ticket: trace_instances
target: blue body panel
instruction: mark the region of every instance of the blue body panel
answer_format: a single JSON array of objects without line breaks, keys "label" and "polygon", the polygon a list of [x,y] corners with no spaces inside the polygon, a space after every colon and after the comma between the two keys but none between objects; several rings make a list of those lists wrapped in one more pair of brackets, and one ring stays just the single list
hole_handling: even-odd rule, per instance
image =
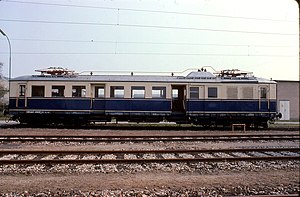
[{"label": "blue body panel", "polygon": [[106,107],[105,109],[109,111],[137,111],[150,112],[171,111],[171,101],[169,100],[164,100],[146,99],[110,99],[106,100]]},{"label": "blue body panel", "polygon": [[[145,112],[149,113],[154,112],[165,112],[172,113],[172,101],[167,99],[95,99],[91,100],[90,98],[36,98],[20,99],[10,98],[10,109],[14,111],[18,110],[18,109],[22,111],[27,110],[62,111],[62,112],[81,111],[91,112],[94,111],[123,112]],[[253,100],[188,100],[186,103],[186,113],[199,113],[220,112],[224,112],[228,113],[233,112],[276,112],[276,100],[265,101]],[[24,105],[26,101],[28,105]]]},{"label": "blue body panel", "polygon": [[[69,113],[71,111],[99,111],[132,112],[171,112],[171,100],[161,99],[163,100],[153,99],[95,99],[91,100],[90,98],[39,98],[17,99],[10,98],[10,109],[15,111],[15,110],[19,109],[23,111],[25,110],[29,110],[60,111],[64,111]],[[27,103],[25,106],[25,102]],[[18,104],[15,103],[18,102]]]},{"label": "blue body panel", "polygon": [[204,112],[276,112],[276,100],[271,100],[268,105],[268,101],[250,100],[233,100],[229,101],[223,100],[188,100],[186,104],[186,108],[187,112],[199,112],[197,113]]},{"label": "blue body panel", "polygon": [[53,100],[45,99],[36,99],[33,101],[34,100],[29,100],[28,104],[28,108],[33,109],[40,109],[59,110],[90,110],[90,100],[84,99],[51,99]]}]

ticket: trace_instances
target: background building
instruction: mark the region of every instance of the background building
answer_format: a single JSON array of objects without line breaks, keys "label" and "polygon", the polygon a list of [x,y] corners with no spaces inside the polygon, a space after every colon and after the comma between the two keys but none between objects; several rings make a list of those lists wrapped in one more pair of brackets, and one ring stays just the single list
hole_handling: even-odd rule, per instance
[{"label": "background building", "polygon": [[278,111],[284,116],[280,119],[282,120],[292,120],[299,121],[299,88],[300,81],[277,80],[276,80],[277,84],[277,89]]}]

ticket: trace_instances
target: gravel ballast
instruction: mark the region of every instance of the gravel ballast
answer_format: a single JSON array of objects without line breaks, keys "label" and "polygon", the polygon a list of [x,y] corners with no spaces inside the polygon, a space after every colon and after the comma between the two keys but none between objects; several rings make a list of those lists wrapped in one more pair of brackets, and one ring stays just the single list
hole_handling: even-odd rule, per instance
[{"label": "gravel ballast", "polygon": [[[248,161],[246,162],[232,162],[158,163],[114,164],[62,164],[58,165],[50,164],[24,165],[0,165],[0,196],[38,196],[42,197],[51,196],[136,196],[144,197],[157,196],[213,196],[270,195],[299,194],[299,167],[300,161]],[[184,149],[209,149],[255,147],[299,147],[299,141],[255,141],[237,142],[190,142],[116,143],[65,143],[61,142],[51,143],[47,142],[33,143],[0,143],[0,149],[53,150],[119,150]],[[2,133],[43,134],[70,134],[86,132],[90,134],[113,134],[117,135],[120,131],[96,131],[44,129],[4,129]],[[141,135],[149,133],[149,131],[121,131],[122,135]],[[138,156],[133,154],[127,154],[126,159],[134,159]],[[162,154],[162,158],[174,158],[173,154]],[[145,154],[143,158],[155,158],[154,154]],[[189,158],[194,156],[189,154],[179,154],[183,158]],[[106,154],[105,158],[114,159],[115,155]],[[84,155],[83,159],[94,159],[94,156]],[[173,134],[168,131],[158,131],[154,133]],[[52,159],[56,156],[51,155],[43,159]],[[10,158],[21,157],[16,155],[9,155]],[[73,155],[68,155],[65,159],[72,159]]]}]

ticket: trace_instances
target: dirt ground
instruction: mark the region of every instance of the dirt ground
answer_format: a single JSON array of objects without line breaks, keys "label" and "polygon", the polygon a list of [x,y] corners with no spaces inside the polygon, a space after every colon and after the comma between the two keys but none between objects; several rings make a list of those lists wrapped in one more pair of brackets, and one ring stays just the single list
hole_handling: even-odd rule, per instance
[{"label": "dirt ground", "polygon": [[28,176],[24,175],[1,175],[0,184],[0,191],[5,193],[14,192],[22,192],[26,191],[31,192],[63,190],[65,191],[78,190],[84,191],[124,189],[124,190],[133,189],[145,189],[166,188],[187,189],[192,188],[194,189],[206,187],[205,188],[223,187],[229,190],[233,187],[238,185],[242,186],[246,186],[255,188],[263,186],[274,187],[289,185],[295,185],[299,184],[299,169],[297,170],[286,170],[250,172],[224,172],[216,174],[204,175],[193,173],[163,173],[159,172],[151,173],[121,174],[54,174],[32,175]]}]

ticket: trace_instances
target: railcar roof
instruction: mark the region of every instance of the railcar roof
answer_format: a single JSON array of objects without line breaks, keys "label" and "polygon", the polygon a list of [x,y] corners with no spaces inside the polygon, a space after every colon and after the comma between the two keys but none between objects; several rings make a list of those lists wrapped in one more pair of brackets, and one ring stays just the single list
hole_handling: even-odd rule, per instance
[{"label": "railcar roof", "polygon": [[249,83],[276,83],[276,82],[266,79],[254,77],[253,76],[249,77],[243,77],[245,76],[237,77],[220,77],[216,76],[209,72],[192,72],[185,76],[171,76],[149,75],[90,75],[36,75],[22,76],[11,79],[11,81],[69,81],[100,82],[157,82],[190,83],[198,83],[196,82],[209,83],[223,82],[232,83],[238,82]]}]

